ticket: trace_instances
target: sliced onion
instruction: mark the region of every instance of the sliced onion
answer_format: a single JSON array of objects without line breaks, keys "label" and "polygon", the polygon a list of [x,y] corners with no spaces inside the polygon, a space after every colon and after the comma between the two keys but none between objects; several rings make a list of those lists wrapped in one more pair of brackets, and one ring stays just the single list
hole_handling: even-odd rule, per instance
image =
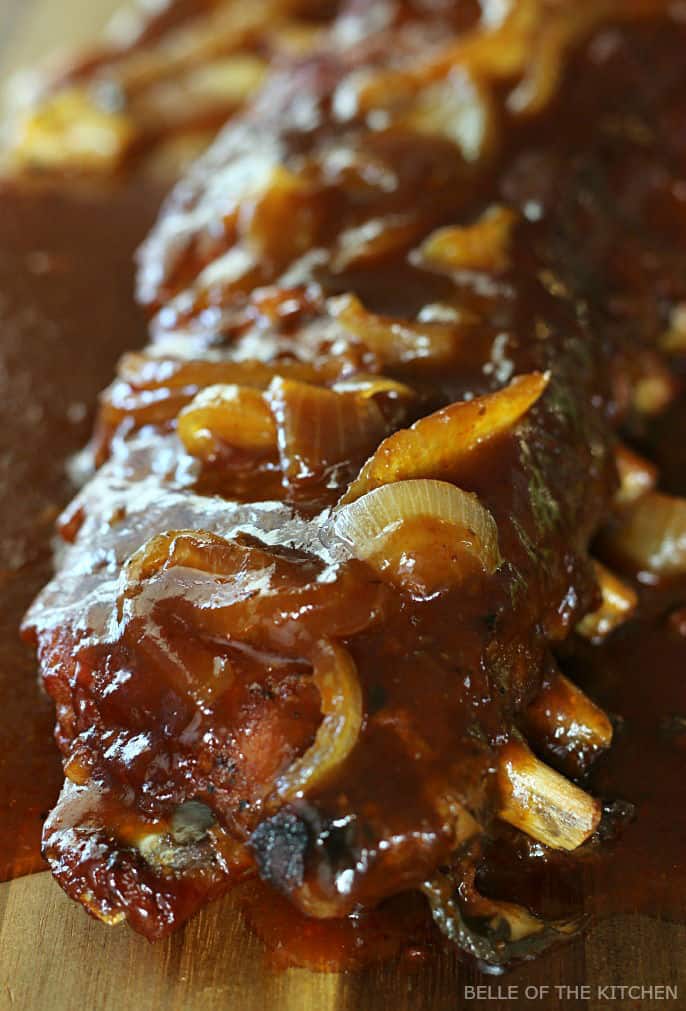
[{"label": "sliced onion", "polygon": [[276,425],[269,406],[261,392],[250,387],[231,385],[216,385],[201,391],[178,416],[178,434],[190,454],[205,460],[212,459],[226,447],[263,454],[277,451],[277,434]]},{"label": "sliced onion", "polygon": [[133,118],[147,134],[152,134],[156,137],[171,133],[182,135],[189,127],[228,114],[257,90],[265,74],[266,66],[264,60],[248,54],[239,54],[215,60],[174,77],[169,77],[154,84],[137,95],[129,103],[128,108]]},{"label": "sliced onion", "polygon": [[455,323],[431,322],[415,322],[387,317],[368,311],[356,296],[349,294],[328,300],[329,310],[333,316],[344,328],[378,356],[384,365],[396,367],[425,360],[433,365],[451,359],[458,349],[463,336],[460,326]]},{"label": "sliced onion", "polygon": [[408,401],[416,399],[416,393],[410,386],[382,375],[358,373],[336,381],[332,388],[337,392],[343,393],[345,392],[354,393],[363,398],[387,397],[396,400],[404,400]]},{"label": "sliced onion", "polygon": [[674,497],[656,492],[649,492],[621,514],[621,524],[610,532],[605,541],[613,553],[625,558],[639,570],[657,577],[673,577],[686,573],[686,499]]},{"label": "sliced onion", "polygon": [[190,607],[197,603],[198,590],[201,586],[206,592],[205,600],[212,601],[212,594],[220,591],[229,574],[252,569],[266,572],[272,559],[258,549],[230,542],[208,531],[167,531],[150,539],[124,565],[117,605],[117,618],[131,649],[145,655],[148,667],[181,695],[188,695],[201,705],[207,705],[227,690],[234,678],[233,666],[217,649],[216,645],[204,640],[195,622],[186,625],[186,634],[171,636],[165,626],[158,623],[155,604],[164,599],[181,599]]},{"label": "sliced onion", "polygon": [[417,393],[408,385],[381,375],[366,375],[361,373],[335,382],[331,388],[340,393],[353,393],[362,400],[371,399],[378,406],[387,422],[387,430],[392,431],[402,426],[406,421],[410,407],[417,399]]},{"label": "sliced onion", "polygon": [[[261,650],[269,649],[288,657],[309,655],[312,644],[325,635],[346,638],[370,626],[382,615],[388,589],[368,572],[367,567],[353,560],[324,569],[316,563],[293,562],[267,548],[226,539],[208,531],[178,530],[161,534],[147,541],[124,566],[118,604],[118,620],[131,624],[136,642],[143,641],[133,619],[154,601],[183,597],[184,606],[196,634],[251,645]],[[159,636],[151,635],[150,648],[159,654]]]},{"label": "sliced onion", "polygon": [[[431,53],[428,59],[408,71],[390,70],[374,74],[358,88],[357,103],[360,112],[380,107],[402,107],[404,100],[420,91],[432,82],[462,73],[489,86],[503,80],[520,80],[508,103],[516,115],[530,115],[546,106],[555,92],[567,52],[607,14],[607,5],[603,3],[571,3],[545,4],[538,0],[509,0],[509,2],[484,5],[483,16],[475,28]],[[619,17],[625,9],[629,19],[640,14],[633,4],[612,3],[612,11]]]},{"label": "sliced onion", "polygon": [[373,398],[362,396],[352,392],[338,392],[309,384],[278,378],[271,384],[266,398],[277,427],[279,449],[283,473],[288,480],[308,479],[335,464],[364,459],[387,433],[389,429],[380,408]]},{"label": "sliced onion", "polygon": [[346,229],[340,236],[332,258],[332,268],[336,273],[354,268],[358,269],[407,249],[421,234],[423,225],[420,219],[407,215],[389,215],[385,217],[369,219],[360,225]]},{"label": "sliced onion", "polygon": [[268,567],[271,557],[258,548],[250,547],[230,541],[208,530],[168,530],[151,538],[132,554],[125,564],[123,570],[124,597],[131,597],[141,590],[143,582],[153,578],[163,570],[176,567],[183,567],[213,574],[227,574],[245,565],[248,558],[253,566]]},{"label": "sliced onion", "polygon": [[161,45],[136,47],[117,63],[117,78],[128,95],[133,96],[157,82],[207,64],[218,58],[239,53],[247,38],[264,28],[265,20],[264,5],[250,5],[220,4],[213,7],[206,16],[184,23],[168,34]]},{"label": "sliced onion", "polygon": [[319,785],[343,763],[356,745],[362,725],[363,714],[362,693],[356,666],[351,655],[343,646],[329,639],[323,639],[315,645],[311,658],[314,670],[313,680],[320,693],[323,718],[311,747],[277,781],[276,792],[280,802],[290,801]]},{"label": "sliced onion", "polygon": [[283,360],[273,365],[250,359],[238,361],[226,360],[215,361],[204,359],[179,359],[167,357],[156,357],[143,353],[125,353],[119,364],[118,377],[135,389],[153,390],[161,388],[170,389],[201,388],[218,385],[231,384],[266,389],[275,377],[282,376],[312,382],[317,382],[318,372],[314,366],[303,362]]},{"label": "sliced onion", "polygon": [[463,226],[453,226],[439,229],[428,237],[420,248],[419,257],[426,265],[448,272],[459,270],[490,271],[501,271],[507,268],[509,260],[508,256],[511,234],[517,218],[516,213],[507,207],[495,206],[487,210],[474,224]]},{"label": "sliced onion", "polygon": [[230,385],[266,390],[274,377],[283,376],[313,383],[323,382],[325,378],[320,370],[309,364],[293,361],[281,361],[275,367],[256,360],[232,361],[182,360],[166,357],[155,357],[141,353],[128,353],[120,362],[118,379],[102,394],[99,413],[99,429],[107,441],[124,422],[136,429],[146,425],[163,425],[174,420],[199,392],[210,387]]},{"label": "sliced onion", "polygon": [[454,476],[461,463],[480,445],[511,429],[542,395],[549,381],[548,374],[533,373],[514,378],[503,390],[470,401],[458,402],[421,419],[410,428],[396,432],[384,441],[366,464],[341,500],[341,505],[348,504],[377,487],[396,481],[414,478]]},{"label": "sliced onion", "polygon": [[457,145],[466,161],[475,162],[490,151],[495,141],[495,112],[493,100],[489,92],[480,82],[466,74],[457,71],[447,78],[415,91],[410,108],[399,119],[399,123],[420,133],[444,137]]},{"label": "sliced onion", "polygon": [[262,260],[266,259],[279,266],[284,266],[316,246],[323,206],[316,198],[316,194],[304,177],[278,164],[274,167],[266,186],[251,200],[244,200],[239,213],[239,231],[256,257]]},{"label": "sliced onion", "polygon": [[334,516],[333,527],[336,535],[350,546],[355,556],[369,563],[386,578],[421,597],[458,584],[469,570],[480,569],[487,573],[493,573],[500,563],[497,526],[490,512],[472,495],[449,483],[435,480],[420,479],[397,482],[379,487],[342,508]]},{"label": "sliced onion", "polygon": [[150,389],[134,389],[126,382],[116,380],[101,394],[98,418],[99,425],[112,435],[125,421],[135,428],[140,428],[146,425],[160,425],[173,421],[193,397],[182,390],[158,386]]}]

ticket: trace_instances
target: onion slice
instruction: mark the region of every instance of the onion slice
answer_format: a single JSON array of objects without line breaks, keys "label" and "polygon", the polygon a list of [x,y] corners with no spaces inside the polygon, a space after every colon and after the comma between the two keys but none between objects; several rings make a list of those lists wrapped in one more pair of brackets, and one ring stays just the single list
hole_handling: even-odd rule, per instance
[{"label": "onion slice", "polygon": [[422,245],[419,251],[419,260],[430,267],[449,272],[466,270],[473,271],[504,271],[509,263],[508,251],[512,232],[517,219],[515,212],[506,207],[495,205],[487,210],[479,219],[470,225],[445,227],[433,232]]},{"label": "onion slice", "polygon": [[479,446],[512,428],[542,395],[548,385],[549,375],[535,372],[514,378],[508,386],[496,392],[468,401],[457,402],[421,419],[408,429],[398,431],[382,442],[340,501],[340,505],[347,505],[377,487],[404,479],[452,477],[461,463]]},{"label": "onion slice", "polygon": [[311,658],[314,670],[313,680],[320,693],[323,718],[312,745],[279,779],[276,786],[276,797],[279,802],[289,802],[318,785],[345,761],[357,742],[362,725],[363,714],[362,693],[355,663],[349,652],[341,645],[329,639],[324,639],[315,644]]},{"label": "onion slice", "polygon": [[[98,463],[102,462],[107,455],[109,444],[119,426],[126,425],[126,432],[148,425],[164,425],[174,420],[200,393],[208,388],[231,385],[266,390],[275,377],[282,376],[316,384],[325,381],[324,369],[294,360],[282,360],[275,367],[256,360],[230,361],[187,360],[138,352],[125,355],[119,364],[118,377],[101,396],[98,420]],[[335,370],[330,378],[337,376]]]},{"label": "onion slice", "polygon": [[620,525],[610,531],[603,540],[603,548],[608,547],[612,554],[624,559],[638,570],[656,578],[673,577],[686,574],[686,499],[652,491],[644,495],[633,505],[622,512]]},{"label": "onion slice", "polygon": [[336,536],[350,546],[355,556],[369,563],[384,577],[420,596],[426,596],[460,583],[467,572],[479,569],[490,574],[499,566],[501,559],[498,547],[498,531],[494,518],[475,496],[447,482],[427,479],[417,479],[397,482],[379,487],[338,510],[334,515],[333,528]]},{"label": "onion slice", "polygon": [[155,357],[154,352],[130,352],[124,355],[118,367],[118,378],[136,390],[151,390],[161,388],[172,390],[199,389],[211,386],[230,384],[266,389],[274,378],[281,376],[315,383],[321,380],[321,370],[310,364],[291,359],[280,360],[275,366],[255,359],[233,360],[184,359],[165,356]]},{"label": "onion slice", "polygon": [[260,391],[251,387],[231,385],[215,385],[202,390],[180,414],[178,420],[178,434],[189,453],[204,460],[211,460],[226,447],[245,451],[263,453],[277,452],[277,430],[269,405]]},{"label": "onion slice", "polygon": [[379,357],[383,365],[397,368],[410,363],[415,367],[423,360],[432,366],[451,359],[459,349],[464,337],[463,326],[458,322],[419,322],[380,315],[367,310],[357,297],[350,293],[329,300],[328,307],[331,314],[345,330],[355,337]]},{"label": "onion slice", "polygon": [[373,397],[360,395],[356,392],[341,392],[288,379],[277,378],[271,384],[265,398],[271,410],[278,434],[278,444],[283,474],[289,482],[311,478],[335,464],[351,461],[358,465],[390,430],[380,408]]},{"label": "onion slice", "polygon": [[152,579],[163,570],[175,567],[183,567],[213,574],[222,574],[230,572],[245,562],[246,558],[259,558],[266,566],[269,562],[269,557],[259,549],[246,547],[230,541],[210,531],[202,530],[179,529],[166,531],[151,538],[129,557],[122,570],[122,594],[120,600],[134,596],[140,592],[143,582]]}]

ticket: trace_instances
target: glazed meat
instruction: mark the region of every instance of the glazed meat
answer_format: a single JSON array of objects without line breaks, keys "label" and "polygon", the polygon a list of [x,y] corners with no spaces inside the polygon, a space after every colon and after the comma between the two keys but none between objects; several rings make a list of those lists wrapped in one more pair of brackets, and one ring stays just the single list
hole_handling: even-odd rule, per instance
[{"label": "glazed meat", "polygon": [[243,877],[257,873],[311,917],[341,917],[406,890],[424,890],[440,927],[464,950],[492,965],[531,955],[573,927],[479,895],[474,876],[485,848],[506,823],[545,850],[596,846],[603,806],[576,783],[612,739],[611,721],[557,667],[556,654],[572,634],[599,640],[629,615],[636,602],[627,574],[658,581],[684,569],[686,504],[654,490],[656,470],[621,443],[677,394],[685,331],[685,28],[663,3],[414,3],[352,3],[339,15],[319,52],[276,70],[253,107],[228,128],[173,193],[140,255],[139,295],[151,312],[151,344],[125,357],[114,384],[105,392],[89,457],[99,468],[62,518],[59,571],[26,618],[26,631],[37,643],[44,685],[57,705],[57,741],[64,755],[66,786],[45,827],[45,853],[61,886],[95,915],[159,938]]}]

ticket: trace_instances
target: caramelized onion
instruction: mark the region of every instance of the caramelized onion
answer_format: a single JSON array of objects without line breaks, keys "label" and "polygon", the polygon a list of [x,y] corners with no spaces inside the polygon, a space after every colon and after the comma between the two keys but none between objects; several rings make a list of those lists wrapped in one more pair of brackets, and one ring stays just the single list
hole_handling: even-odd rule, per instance
[{"label": "caramelized onion", "polygon": [[[313,561],[292,561],[269,548],[227,539],[209,531],[177,530],[153,537],[130,558],[122,572],[122,589],[118,598],[118,620],[131,627],[135,643],[146,646],[136,628],[135,613],[146,611],[146,601],[174,600],[185,594],[185,609],[196,635],[274,650],[283,656],[308,656],[313,643],[326,634],[342,639],[370,626],[382,615],[387,591],[377,578],[371,579],[367,567],[356,561],[325,568]],[[149,635],[147,646],[162,663],[169,652],[158,634]],[[204,582],[203,595],[197,591]]]},{"label": "caramelized onion", "polygon": [[621,514],[619,525],[608,534],[604,541],[613,553],[625,559],[638,570],[656,577],[671,577],[686,574],[686,500],[653,491],[646,494]]},{"label": "caramelized onion", "polygon": [[447,482],[425,479],[396,482],[379,487],[338,510],[333,523],[335,534],[351,547],[356,557],[366,561],[392,582],[423,596],[448,588],[460,582],[467,570],[476,568],[488,573],[493,573],[500,563],[497,526],[491,514],[481,505],[476,497]]},{"label": "caramelized onion", "polygon": [[126,430],[137,429],[147,425],[161,426],[174,420],[182,409],[190,402],[195,391],[188,393],[181,389],[159,387],[141,390],[132,389],[128,383],[116,380],[101,394],[98,418],[98,423],[110,440],[119,427],[126,422]]},{"label": "caramelized onion", "polygon": [[266,399],[271,409],[278,433],[278,443],[283,473],[288,481],[307,479],[335,464],[363,459],[375,447],[388,431],[388,426],[380,409],[373,397],[360,395],[354,392],[340,392],[287,379],[275,379],[269,387]]},{"label": "caramelized onion", "polygon": [[194,19],[173,29],[163,37],[161,45],[136,48],[125,56],[117,68],[117,78],[130,96],[158,81],[208,63],[220,56],[226,56],[238,50],[271,20],[275,22],[281,10],[270,0],[258,5],[218,4],[206,17]]},{"label": "caramelized onion", "polygon": [[126,432],[148,425],[160,426],[172,422],[199,393],[207,388],[229,385],[265,390],[275,377],[282,376],[313,383],[323,382],[326,378],[325,371],[295,360],[284,360],[273,366],[254,360],[232,361],[186,360],[164,357],[159,358],[141,353],[128,353],[120,362],[117,379],[101,396],[98,421],[105,455],[109,441],[121,425],[126,423]]},{"label": "caramelized onion", "polygon": [[465,226],[453,226],[439,229],[428,237],[419,249],[419,259],[428,266],[447,272],[463,270],[484,271],[503,271],[509,264],[508,252],[511,234],[516,221],[516,214],[507,207],[495,206],[490,208],[473,224]]},{"label": "caramelized onion", "polygon": [[377,487],[396,481],[413,478],[452,476],[463,460],[481,444],[511,429],[542,395],[548,383],[548,374],[533,373],[514,378],[503,390],[469,401],[457,402],[422,419],[409,428],[396,432],[384,441],[366,464],[339,503],[344,506]]},{"label": "caramelized onion", "polygon": [[467,162],[475,162],[489,152],[495,143],[495,108],[490,93],[478,80],[458,71],[447,78],[417,91],[408,110],[398,118],[399,123],[420,133],[440,136],[456,144]]},{"label": "caramelized onion", "polygon": [[[178,98],[182,107],[196,112],[200,109],[211,109],[219,104],[225,105],[238,104],[248,99],[261,85],[269,68],[264,59],[249,53],[238,53],[200,66],[181,79],[178,87],[173,90],[174,99]],[[148,102],[152,112],[157,111],[155,107],[155,95],[152,91]],[[168,87],[169,81],[163,86]],[[178,110],[175,118],[178,119]]]},{"label": "caramelized onion", "polygon": [[314,646],[311,658],[314,670],[313,680],[320,693],[323,718],[312,745],[280,778],[275,789],[280,801],[291,801],[319,784],[344,762],[356,744],[361,730],[363,716],[362,695],[356,667],[353,658],[343,646],[329,639],[323,639]]},{"label": "caramelized onion", "polygon": [[[263,564],[268,564],[269,558],[266,553],[231,542],[215,533],[205,530],[171,530],[152,537],[133,553],[123,567],[123,598],[135,596],[143,587],[144,582],[151,579],[163,570],[175,567],[183,567],[214,574],[230,572],[242,565],[249,554],[251,559],[259,555]],[[122,616],[120,608],[120,621]]]},{"label": "caramelized onion", "polygon": [[395,400],[411,400],[416,398],[415,391],[408,385],[382,375],[378,375],[359,373],[336,381],[332,388],[337,392],[352,392],[363,398],[389,397]]},{"label": "caramelized onion", "polygon": [[205,461],[214,458],[226,447],[262,454],[279,452],[284,478],[289,482],[308,479],[337,464],[352,462],[357,464],[374,449],[389,430],[392,421],[399,421],[397,403],[388,411],[388,421],[377,400],[385,397],[388,402],[407,400],[412,391],[401,384],[373,377],[365,377],[333,389],[276,375],[264,393],[249,386],[217,385],[202,390],[178,416],[178,434],[189,452]]},{"label": "caramelized onion", "polygon": [[136,390],[150,390],[162,388],[173,390],[205,387],[226,384],[233,384],[265,390],[276,376],[282,376],[316,383],[319,376],[318,370],[312,365],[294,360],[281,360],[276,364],[267,364],[259,360],[249,359],[239,361],[225,360],[158,358],[138,352],[124,354],[119,364],[118,377]]},{"label": "caramelized onion", "polygon": [[[357,111],[368,113],[377,108],[393,109],[401,123],[406,108],[416,94],[427,90],[433,82],[445,81],[460,74],[491,89],[501,81],[515,81],[515,86],[508,96],[509,110],[516,115],[531,115],[546,107],[555,93],[568,51],[611,12],[619,19],[641,17],[642,3],[631,4],[623,0],[600,0],[590,3],[547,4],[545,0],[506,0],[497,4],[482,4],[484,11],[477,26],[430,55],[429,59],[409,70],[388,70],[372,74],[360,84],[356,98]],[[649,0],[645,5],[649,13],[651,4]]]},{"label": "caramelized onion", "polygon": [[346,229],[339,238],[336,249],[332,256],[332,268],[336,273],[354,268],[358,269],[402,251],[418,238],[422,231],[422,220],[411,216],[390,215],[368,220],[361,225]]},{"label": "caramelized onion", "polygon": [[314,192],[302,177],[281,165],[276,164],[264,189],[256,194],[252,202],[244,199],[239,216],[239,231],[256,257],[269,260],[279,266],[287,264],[316,245],[319,222],[319,206],[316,202]]},{"label": "caramelized onion", "polygon": [[246,53],[218,60],[193,69],[186,73],[159,81],[133,98],[128,105],[128,111],[145,137],[155,138],[168,134],[182,136],[184,130],[192,130],[199,123],[210,122],[218,117],[227,116],[256,91],[265,77],[266,67],[264,60]]},{"label": "caramelized onion", "polygon": [[329,311],[345,329],[378,355],[385,366],[400,366],[410,363],[416,366],[419,361],[426,360],[432,364],[438,364],[451,358],[459,347],[462,337],[459,324],[438,322],[415,322],[383,316],[367,310],[356,296],[349,294],[329,300]]},{"label": "caramelized onion", "polygon": [[277,434],[276,427],[269,405],[260,391],[247,387],[232,385],[217,385],[202,390],[180,414],[178,420],[178,434],[190,454],[205,460],[212,459],[226,447],[263,454],[275,451],[277,447]]},{"label": "caramelized onion", "polygon": [[378,407],[387,423],[387,430],[391,431],[399,427],[405,422],[412,403],[417,400],[417,393],[408,385],[381,375],[368,375],[361,373],[336,381],[332,388],[338,393],[355,393],[360,400],[372,399]]}]

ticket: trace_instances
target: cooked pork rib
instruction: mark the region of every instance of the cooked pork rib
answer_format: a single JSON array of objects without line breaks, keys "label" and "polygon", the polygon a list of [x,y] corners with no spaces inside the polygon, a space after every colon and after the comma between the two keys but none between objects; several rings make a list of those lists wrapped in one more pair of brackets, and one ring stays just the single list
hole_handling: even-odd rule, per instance
[{"label": "cooked pork rib", "polygon": [[[686,113],[684,28],[660,2],[429,5],[351,3],[320,52],[275,73],[251,111],[228,128],[175,191],[140,256],[140,296],[152,311],[151,346],[124,359],[117,380],[104,395],[91,453],[101,467],[61,520],[65,545],[57,576],[35,604],[25,626],[37,644],[45,686],[55,700],[67,786],[45,829],[45,854],[64,889],[103,921],[126,919],[149,938],[163,936],[202,904],[255,870],[312,917],[340,916],[404,890],[424,888],[439,924],[463,949],[492,964],[532,954],[567,929],[479,895],[473,883],[481,845],[503,819],[547,847],[575,850],[597,830],[601,804],[572,782],[611,741],[609,718],[558,672],[553,651],[573,632],[600,638],[628,616],[636,602],[631,588],[591,556],[589,545],[602,527],[604,561],[631,567],[641,561],[635,510],[652,508],[655,473],[618,443],[618,432],[665,405],[678,386],[663,337],[686,295],[683,204],[676,184],[686,160],[679,124]],[[685,504],[669,499],[671,538]]]}]

